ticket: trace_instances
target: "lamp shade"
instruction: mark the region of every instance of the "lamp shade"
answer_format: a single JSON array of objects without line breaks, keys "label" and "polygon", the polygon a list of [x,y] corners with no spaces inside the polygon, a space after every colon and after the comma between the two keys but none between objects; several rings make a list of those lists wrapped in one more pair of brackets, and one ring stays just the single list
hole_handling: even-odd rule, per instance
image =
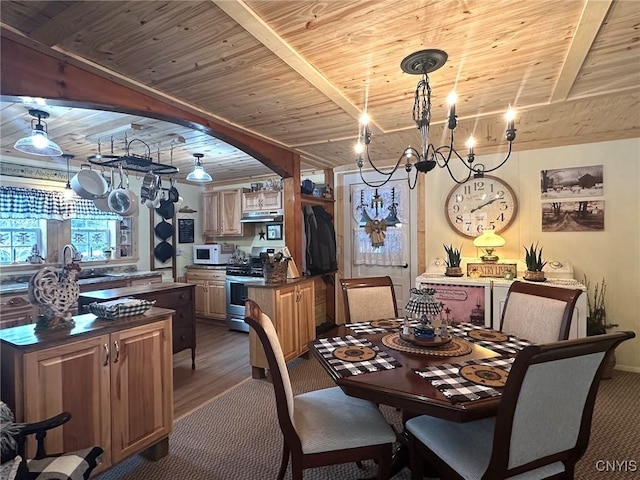
[{"label": "lamp shade", "polygon": [[193,171],[188,174],[186,178],[188,181],[203,182],[212,182],[212,177],[204,169],[201,165],[196,165]]},{"label": "lamp shade", "polygon": [[501,247],[505,245],[505,240],[500,236],[495,233],[491,228],[490,230],[484,230],[482,234],[474,239],[473,242],[474,246],[481,248],[492,248]]},{"label": "lamp shade", "polygon": [[41,120],[48,118],[49,114],[43,111],[30,108],[29,113],[30,115],[37,118],[37,122],[35,119],[31,120],[31,135],[20,139],[14,144],[14,148],[21,152],[34,155],[47,156],[59,156],[63,153],[61,148],[54,142],[49,139],[46,127],[46,123]]},{"label": "lamp shade", "polygon": [[437,315],[443,310],[443,305],[434,299],[435,289],[430,288],[424,289],[410,288],[410,298],[406,305],[405,310],[417,316],[428,315]]}]

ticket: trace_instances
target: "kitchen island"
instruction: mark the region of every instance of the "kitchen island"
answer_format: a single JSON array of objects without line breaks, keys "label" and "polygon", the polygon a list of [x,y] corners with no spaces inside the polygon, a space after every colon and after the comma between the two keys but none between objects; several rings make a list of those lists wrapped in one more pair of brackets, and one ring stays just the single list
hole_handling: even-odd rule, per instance
[{"label": "kitchen island", "polygon": [[[314,277],[302,277],[288,280],[279,283],[253,282],[247,284],[248,298],[258,303],[264,313],[270,317],[274,325],[285,357],[285,361],[289,361],[308,352],[307,344],[315,338],[315,296]],[[265,370],[268,366],[264,351],[255,331],[251,328],[249,334],[250,362],[253,378],[261,378],[265,376]]]},{"label": "kitchen island", "polygon": [[[35,333],[33,324],[0,330],[1,380],[2,399],[12,408],[17,421],[30,423],[40,421],[66,411],[72,414],[71,420],[48,434],[45,440],[47,452],[71,451],[98,445],[104,449],[103,463],[94,471],[99,472],[134,454],[143,452],[155,460],[168,452],[168,437],[173,427],[173,375],[171,345],[172,310],[153,307],[143,314],[109,321],[97,319],[93,314],[74,316],[75,328]],[[34,442],[28,444],[28,459],[35,455]]]},{"label": "kitchen island", "polygon": [[83,314],[88,312],[87,306],[94,302],[104,302],[127,297],[131,297],[156,302],[155,307],[168,308],[175,311],[172,324],[173,342],[172,346],[174,354],[187,348],[191,348],[192,369],[195,369],[196,329],[195,302],[195,285],[186,283],[169,282],[151,284],[117,288],[81,293],[78,300],[78,311]]}]

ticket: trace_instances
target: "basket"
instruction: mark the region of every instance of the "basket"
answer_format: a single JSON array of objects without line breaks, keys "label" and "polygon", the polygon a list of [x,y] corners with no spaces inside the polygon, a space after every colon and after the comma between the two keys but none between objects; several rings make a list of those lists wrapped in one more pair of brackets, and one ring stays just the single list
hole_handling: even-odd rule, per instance
[{"label": "basket", "polygon": [[150,301],[132,298],[124,298],[112,301],[100,303],[94,302],[88,305],[89,312],[102,319],[113,320],[123,317],[139,315],[144,313],[155,304],[156,300]]},{"label": "basket", "polygon": [[266,283],[280,283],[285,282],[287,278],[288,264],[288,259],[285,259],[279,262],[267,262],[263,263],[263,276]]}]

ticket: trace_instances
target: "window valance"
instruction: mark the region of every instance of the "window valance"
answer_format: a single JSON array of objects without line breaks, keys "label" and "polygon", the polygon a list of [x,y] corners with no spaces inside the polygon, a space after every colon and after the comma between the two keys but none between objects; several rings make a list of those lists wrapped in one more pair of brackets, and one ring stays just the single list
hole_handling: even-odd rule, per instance
[{"label": "window valance", "polygon": [[73,218],[102,220],[110,219],[117,220],[121,218],[116,213],[102,211],[96,208],[92,200],[75,197],[66,200],[62,191],[49,191],[17,187],[1,186],[0,191],[0,218],[32,218],[62,220]]}]

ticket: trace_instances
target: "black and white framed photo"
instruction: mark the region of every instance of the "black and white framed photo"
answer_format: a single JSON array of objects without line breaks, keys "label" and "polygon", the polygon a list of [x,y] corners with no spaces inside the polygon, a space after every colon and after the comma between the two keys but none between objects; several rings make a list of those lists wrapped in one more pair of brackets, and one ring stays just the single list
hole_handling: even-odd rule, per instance
[{"label": "black and white framed photo", "polygon": [[280,223],[277,223],[273,224],[267,224],[267,234],[266,236],[267,240],[282,240],[283,236],[282,229],[282,224]]}]

